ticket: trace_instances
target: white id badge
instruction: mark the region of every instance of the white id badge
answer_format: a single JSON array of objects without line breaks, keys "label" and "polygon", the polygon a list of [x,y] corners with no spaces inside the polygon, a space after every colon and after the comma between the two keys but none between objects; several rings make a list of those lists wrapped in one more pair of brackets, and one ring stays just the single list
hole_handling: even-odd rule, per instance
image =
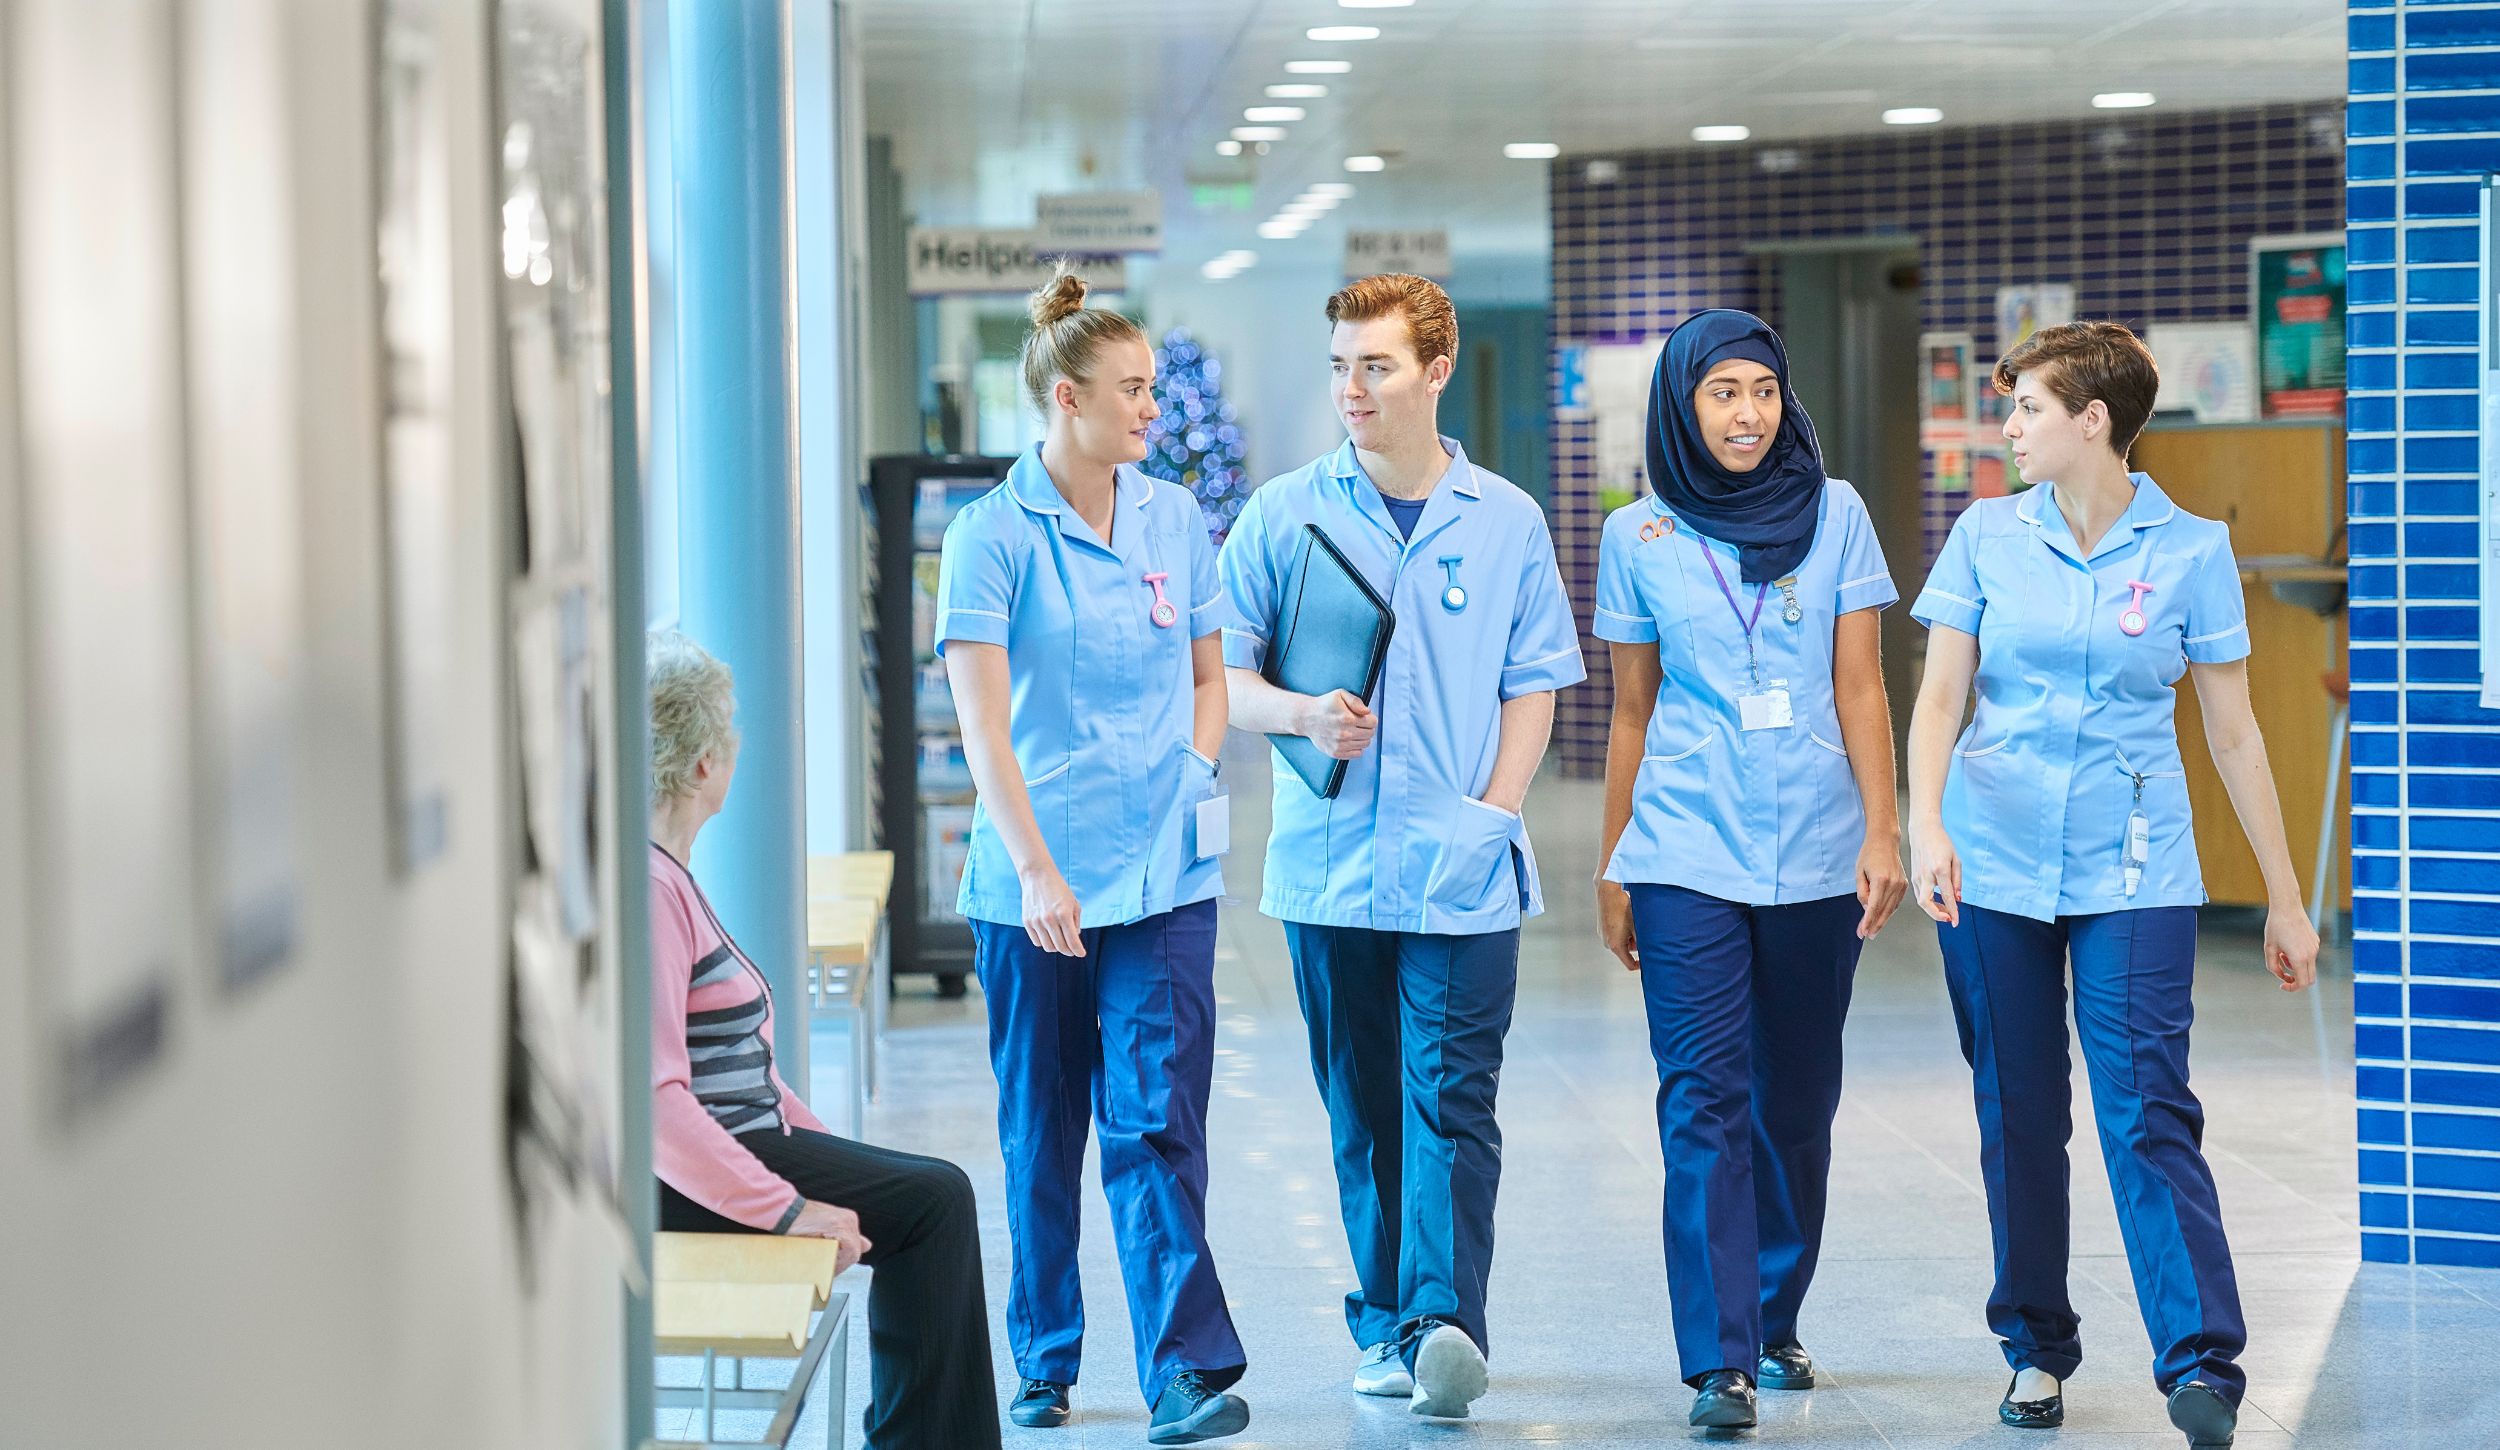
[{"label": "white id badge", "polygon": [[1229,851],[1229,794],[1219,794],[1197,803],[1195,820],[1197,859],[1204,860],[1223,855]]},{"label": "white id badge", "polygon": [[1792,701],[1784,680],[1773,680],[1767,685],[1739,697],[1741,729],[1746,732],[1762,730],[1792,728],[1794,721]]}]

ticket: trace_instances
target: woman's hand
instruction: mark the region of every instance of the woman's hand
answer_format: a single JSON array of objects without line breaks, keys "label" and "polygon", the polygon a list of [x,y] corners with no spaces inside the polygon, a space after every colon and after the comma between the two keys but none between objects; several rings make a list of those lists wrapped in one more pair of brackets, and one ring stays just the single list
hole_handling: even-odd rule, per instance
[{"label": "woman's hand", "polygon": [[1596,902],[1601,942],[1621,962],[1625,970],[1637,973],[1640,969],[1638,948],[1633,927],[1628,891],[1622,884],[1600,878],[1596,883]]},{"label": "woman's hand", "polygon": [[2305,907],[2291,904],[2276,904],[2270,908],[2264,928],[2264,957],[2266,966],[2282,981],[2284,991],[2296,992],[2314,984],[2319,943],[2318,934],[2307,917]]},{"label": "woman's hand", "polygon": [[1961,900],[1961,868],[1953,842],[1939,820],[1912,825],[1910,832],[1910,890],[1918,905],[1935,921],[1955,926],[1959,925],[1959,908]]},{"label": "woman's hand", "polygon": [[858,1263],[873,1246],[861,1230],[858,1216],[854,1211],[809,1199],[788,1231],[788,1236],[821,1238],[837,1241],[837,1275]]},{"label": "woman's hand", "polygon": [[1023,924],[1035,946],[1045,951],[1076,958],[1085,955],[1081,935],[1081,908],[1056,865],[1046,861],[1021,875]]},{"label": "woman's hand", "polygon": [[1891,917],[1907,893],[1909,884],[1902,868],[1900,844],[1897,833],[1869,831],[1857,864],[1857,895],[1865,910],[1857,932],[1860,940],[1871,939]]}]

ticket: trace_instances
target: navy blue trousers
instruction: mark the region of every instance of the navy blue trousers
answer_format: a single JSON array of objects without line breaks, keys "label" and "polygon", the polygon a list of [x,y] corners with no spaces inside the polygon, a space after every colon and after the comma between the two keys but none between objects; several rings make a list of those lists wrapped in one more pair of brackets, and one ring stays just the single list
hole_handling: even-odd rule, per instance
[{"label": "navy blue trousers", "polygon": [[2166,1394],[2183,1382],[2201,1380],[2238,1404],[2246,1381],[2235,1361],[2247,1338],[2212,1174],[2201,1154],[2203,1110],[2187,1084],[2196,916],[2190,907],[2151,908],[2040,921],[1963,904],[1961,926],[1938,928],[1962,1049],[1971,1064],[1997,1270],[1986,1314],[2010,1364],[2070,1377],[2081,1362],[2079,1319],[2068,1295],[2070,1086],[2065,983],[2070,958],[2076,1019],[2106,1168],[2142,1314],[2155,1352],[2155,1383]]},{"label": "navy blue trousers", "polygon": [[1489,1353],[1485,1313],[1502,1145],[1495,1109],[1504,1041],[1516,996],[1518,930],[1472,935],[1405,933],[1285,923],[1296,984],[1309,1034],[1314,1074],[1330,1119],[1340,1203],[1359,1287],[1346,1298],[1347,1326],[1360,1347],[1401,1340],[1409,1364],[1427,1321],[1454,1323]]},{"label": "navy blue trousers", "polygon": [[1011,1242],[1010,1294],[1005,1317],[1017,1369],[1023,1376],[1073,1384],[1078,1378],[1083,1322],[1078,1256],[1083,1166],[1090,1108],[1131,1317],[1140,1386],[1149,1405],[1182,1370],[1197,1370],[1220,1389],[1239,1380],[1246,1363],[1205,1236],[1205,1122],[1213,1067],[1215,902],[1207,900],[1134,923],[1083,932],[1084,957],[1061,957],[1034,946],[1021,926],[974,921],[977,973],[987,1000]]},{"label": "navy blue trousers", "polygon": [[1637,883],[1629,887],[1652,1050],[1660,1078],[1657,1109],[1665,1165],[1664,1230],[1667,1269],[1680,1372],[1688,1384],[1719,1368],[1752,1370],[1762,1348],[1797,1344],[1799,1311],[1818,1263],[1828,1195],[1832,1127],[1841,1091],[1843,1028],[1862,944],[1855,933],[1863,909],[1853,895],[1775,906],[1749,906],[1680,887]]}]

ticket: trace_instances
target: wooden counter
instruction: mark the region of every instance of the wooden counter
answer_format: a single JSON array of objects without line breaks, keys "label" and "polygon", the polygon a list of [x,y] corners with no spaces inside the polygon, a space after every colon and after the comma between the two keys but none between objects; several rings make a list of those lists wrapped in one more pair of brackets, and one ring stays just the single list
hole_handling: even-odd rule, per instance
[{"label": "wooden counter", "polygon": [[[2244,425],[2155,427],[2138,440],[2131,466],[2154,477],[2181,508],[2229,523],[2235,557],[2319,561],[2340,548],[2345,506],[2344,431],[2331,419]],[[2345,667],[2346,617],[2342,610],[2327,618],[2277,599],[2268,580],[2340,578],[2341,565],[2268,563],[2262,569],[2242,568],[2253,652],[2248,663],[2252,695],[2282,801],[2292,858],[2308,892],[2322,805],[2332,706],[2321,677]],[[2177,722],[2205,881],[2216,904],[2264,905],[2263,882],[2204,742],[2202,714],[2192,686],[2184,676],[2178,694]],[[2334,859],[2334,901],[2349,903],[2348,829],[2341,829]],[[2349,822],[2348,774],[2330,804],[2340,821]]]}]

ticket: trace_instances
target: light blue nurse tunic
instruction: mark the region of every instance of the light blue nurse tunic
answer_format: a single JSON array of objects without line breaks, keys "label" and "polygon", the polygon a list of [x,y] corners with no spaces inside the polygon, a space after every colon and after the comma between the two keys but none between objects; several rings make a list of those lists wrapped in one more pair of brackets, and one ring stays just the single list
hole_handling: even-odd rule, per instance
[{"label": "light blue nurse tunic", "polygon": [[1594,634],[1608,642],[1658,644],[1663,681],[1643,745],[1631,818],[1603,874],[1617,883],[1674,885],[1747,905],[1783,905],[1854,893],[1866,817],[1839,728],[1832,676],[1836,616],[1898,601],[1864,500],[1845,480],[1827,480],[1812,546],[1792,577],[1798,620],[1786,619],[1789,592],[1775,585],[1765,593],[1753,634],[1761,683],[1781,682],[1788,692],[1795,722],[1787,728],[1744,730],[1738,698],[1756,688],[1742,618],[1753,611],[1756,587],[1741,583],[1737,548],[1704,538],[1653,495],[1615,510],[1603,525]]},{"label": "light blue nurse tunic", "polygon": [[[1979,638],[1975,714],[1956,742],[1942,804],[1943,819],[1961,858],[1963,901],[2038,920],[2127,909],[2199,905],[2205,901],[2175,723],[2175,685],[2189,663],[2228,663],[2250,654],[2244,597],[2225,524],[2181,511],[2148,475],[2137,472],[2128,509],[2086,555],[2046,486],[1972,504],[1956,523],[1912,614],[1922,624],[1956,629]],[[2150,825],[2147,857],[2130,892],[2124,858],[2129,821],[2139,805]],[[2128,632],[2130,609],[2141,612],[2141,633]]]},{"label": "light blue nurse tunic", "polygon": [[1471,464],[1457,441],[1443,437],[1449,463],[1410,539],[1403,539],[1351,443],[1254,491],[1228,538],[1218,564],[1234,617],[1224,630],[1227,665],[1258,670],[1271,643],[1282,585],[1304,524],[1317,524],[1392,607],[1397,619],[1374,700],[1380,724],[1372,746],[1351,762],[1338,796],[1322,800],[1280,761],[1274,771],[1274,808],[1261,911],[1288,922],[1400,932],[1477,934],[1511,929],[1544,909],[1532,849],[1521,818],[1480,800],[1495,765],[1502,702],[1585,679],[1576,623],[1562,587],[1542,507],[1513,483]]},{"label": "light blue nurse tunic", "polygon": [[[1085,930],[1136,921],[1221,894],[1220,855],[1199,856],[1196,807],[1216,792],[1217,764],[1195,750],[1192,640],[1217,632],[1222,608],[1214,555],[1202,513],[1188,491],[1124,465],[1117,470],[1112,538],[1105,544],[1063,499],[1036,448],[1019,457],[1001,485],[962,508],[946,531],[938,589],[937,650],[962,639],[1007,647],[1011,682],[1011,742],[1045,845],[1080,906]],[[977,803],[957,909],[969,919],[1012,924],[1022,921],[1022,889],[1012,861],[985,807]],[[1169,605],[1168,623],[1156,622],[1157,604]]]}]

